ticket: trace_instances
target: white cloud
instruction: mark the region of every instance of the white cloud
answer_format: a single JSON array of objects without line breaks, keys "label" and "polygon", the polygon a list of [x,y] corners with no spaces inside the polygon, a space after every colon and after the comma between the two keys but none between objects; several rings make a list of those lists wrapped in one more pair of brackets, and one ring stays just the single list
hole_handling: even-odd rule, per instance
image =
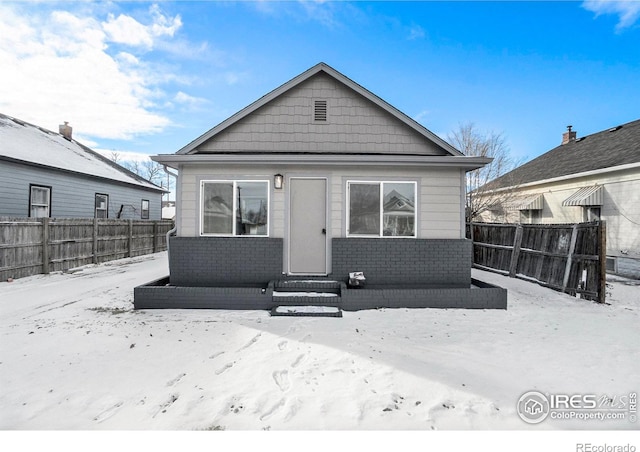
[{"label": "white cloud", "polygon": [[[150,160],[150,156],[145,154],[123,150],[108,150],[97,148],[99,149],[93,148],[94,150],[110,160],[114,160],[114,157],[117,163],[121,164],[125,162],[138,162],[143,163]],[[83,142],[84,145],[88,143]]]},{"label": "white cloud", "polygon": [[112,42],[120,43],[135,46],[141,46],[152,47],[153,41],[153,37],[150,32],[149,28],[145,26],[133,18],[122,14],[115,18],[111,13],[107,21],[103,23],[103,27]]},{"label": "white cloud", "polygon": [[92,138],[129,139],[137,135],[161,132],[171,121],[157,110],[163,101],[173,96],[163,91],[162,84],[180,77],[163,71],[154,70],[154,64],[135,52],[110,52],[112,43],[141,47],[141,51],[152,48],[161,37],[173,36],[182,24],[179,16],[169,17],[162,14],[156,5],[149,10],[146,25],[131,17],[120,14],[117,18],[111,15],[105,21],[65,11],[19,13],[18,9],[0,4],[0,69],[0,111],[54,130],[62,120],[69,121],[77,133]]},{"label": "white cloud", "polygon": [[109,14],[107,21],[102,23],[103,28],[112,42],[124,44],[132,46],[141,46],[152,48],[157,37],[168,36],[172,37],[182,25],[181,17],[178,15],[172,18],[165,15],[161,12],[158,5],[152,5],[150,12],[153,22],[147,26],[130,16],[121,14],[116,18],[113,14]]},{"label": "white cloud", "polygon": [[619,31],[632,26],[637,22],[640,17],[640,1],[636,0],[587,0],[582,3],[582,7],[587,10],[595,13],[597,16],[605,14],[614,14],[618,16],[619,20],[616,26],[616,30]]},{"label": "white cloud", "polygon": [[154,36],[173,36],[177,30],[181,28],[182,24],[180,15],[171,18],[163,14],[157,4],[153,4],[150,11],[154,19],[154,21],[151,26],[151,30]]},{"label": "white cloud", "polygon": [[421,26],[413,24],[409,29],[409,34],[408,39],[410,40],[421,39],[425,37],[425,32],[424,30]]},{"label": "white cloud", "polygon": [[430,110],[423,110],[413,117],[414,120],[420,123],[430,116],[431,112]]},{"label": "white cloud", "polygon": [[186,105],[193,108],[199,107],[209,102],[207,99],[191,96],[181,91],[179,91],[174,97],[174,102],[181,104]]}]

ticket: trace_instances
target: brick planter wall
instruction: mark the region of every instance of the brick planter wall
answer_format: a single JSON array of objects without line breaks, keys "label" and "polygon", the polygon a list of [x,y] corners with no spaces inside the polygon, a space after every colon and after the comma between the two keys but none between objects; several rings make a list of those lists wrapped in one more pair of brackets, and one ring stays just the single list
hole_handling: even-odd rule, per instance
[{"label": "brick planter wall", "polygon": [[246,286],[255,287],[266,286],[270,280],[280,279],[283,266],[283,240],[279,238],[252,237],[170,237],[170,243],[169,264],[170,268],[170,283],[175,286],[198,287],[225,287]]},{"label": "brick planter wall", "polygon": [[364,272],[367,286],[383,286],[406,287],[410,286],[433,287],[455,287],[468,288],[471,283],[471,270],[472,246],[471,241],[464,239],[399,239],[333,238],[332,243],[332,277],[340,281],[347,280],[349,272],[360,271]]}]

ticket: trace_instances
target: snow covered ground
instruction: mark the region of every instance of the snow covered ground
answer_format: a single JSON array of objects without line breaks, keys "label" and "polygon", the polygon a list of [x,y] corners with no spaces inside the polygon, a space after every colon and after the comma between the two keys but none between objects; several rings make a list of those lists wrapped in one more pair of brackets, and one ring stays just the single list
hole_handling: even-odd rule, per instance
[{"label": "snow covered ground", "polygon": [[637,430],[640,424],[628,421],[547,420],[535,426],[524,423],[515,411],[520,395],[532,389],[551,394],[592,394],[619,397],[640,390],[640,286],[620,278],[609,283],[608,305],[600,305],[571,297],[528,282],[474,270],[474,277],[508,288],[508,310],[386,309],[344,313],[344,318],[271,317],[267,311],[165,310],[132,311],[133,287],[168,274],[166,252],[79,269],[65,274],[40,275],[0,284],[0,430],[490,430],[600,429]]}]

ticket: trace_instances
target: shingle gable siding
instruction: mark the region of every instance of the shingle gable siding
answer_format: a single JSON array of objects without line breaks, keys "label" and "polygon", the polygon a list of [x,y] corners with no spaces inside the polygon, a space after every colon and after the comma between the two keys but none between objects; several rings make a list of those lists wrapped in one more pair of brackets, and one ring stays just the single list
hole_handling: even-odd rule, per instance
[{"label": "shingle gable siding", "polygon": [[[320,72],[220,132],[197,148],[197,153],[244,152],[271,152],[371,153],[433,155],[448,155],[445,151],[376,105],[325,73]],[[327,121],[314,121],[314,100],[327,100]]]}]

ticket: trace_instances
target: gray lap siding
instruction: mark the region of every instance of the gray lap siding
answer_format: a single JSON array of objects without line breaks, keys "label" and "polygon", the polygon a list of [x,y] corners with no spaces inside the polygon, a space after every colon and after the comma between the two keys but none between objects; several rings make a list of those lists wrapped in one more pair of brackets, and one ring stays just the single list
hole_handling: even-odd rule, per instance
[{"label": "gray lap siding", "polygon": [[51,187],[51,217],[64,218],[93,218],[95,214],[95,193],[109,195],[108,218],[116,219],[121,206],[125,206],[122,210],[121,219],[141,219],[141,204],[143,199],[149,200],[149,220],[161,220],[161,193],[157,191],[147,190],[128,185],[91,177],[5,161],[0,161],[0,216],[13,217],[29,217],[29,184]]}]

